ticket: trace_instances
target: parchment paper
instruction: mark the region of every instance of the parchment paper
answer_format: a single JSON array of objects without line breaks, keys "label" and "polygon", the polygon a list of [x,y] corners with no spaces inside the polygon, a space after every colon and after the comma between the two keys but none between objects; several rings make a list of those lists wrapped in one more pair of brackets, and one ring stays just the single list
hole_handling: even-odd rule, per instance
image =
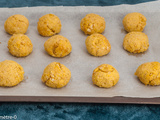
[{"label": "parchment paper", "polygon": [[[159,0],[156,2],[151,2],[142,4],[134,5],[123,5],[107,7],[65,7],[61,6],[57,7],[51,7],[9,8],[0,8],[0,43],[0,62],[6,59],[15,61],[24,67],[25,75],[25,80],[15,87],[7,88],[0,87],[0,95],[11,96],[62,96],[95,97],[111,97],[115,96],[138,97],[145,98],[160,97],[160,86],[146,86],[140,82],[134,74],[138,66],[145,62],[160,61],[160,9],[159,8],[160,4]],[[45,51],[43,46],[45,41],[50,37],[43,37],[38,34],[37,29],[37,23],[39,18],[44,15],[50,13],[57,15],[60,19],[62,24],[62,29],[59,34],[64,36],[69,39],[71,43],[73,48],[71,54],[63,58],[55,58],[48,55]],[[86,48],[85,44],[85,40],[87,36],[80,30],[80,20],[88,13],[95,13],[100,15],[104,17],[106,21],[106,31],[102,34],[107,37],[111,44],[111,51],[108,55],[101,57],[95,57],[88,54]],[[30,23],[28,30],[26,34],[31,40],[34,46],[33,53],[26,57],[22,58],[18,58],[14,57],[8,52],[7,43],[11,35],[7,34],[4,29],[4,23],[6,19],[10,16],[15,14],[20,14],[25,15],[28,19]],[[122,46],[124,36],[126,35],[122,24],[122,20],[125,15],[131,12],[140,12],[146,16],[147,20],[147,24],[144,31],[148,36],[150,45],[148,51],[144,53],[140,54],[131,54],[125,51]],[[68,67],[71,71],[72,77],[68,85],[61,89],[56,89],[50,88],[46,86],[41,82],[41,78],[44,68],[50,63],[55,61],[63,64]],[[95,68],[100,65],[105,63],[110,64],[114,66],[118,71],[120,75],[120,79],[117,85],[109,89],[99,88],[92,84],[92,73]]]}]

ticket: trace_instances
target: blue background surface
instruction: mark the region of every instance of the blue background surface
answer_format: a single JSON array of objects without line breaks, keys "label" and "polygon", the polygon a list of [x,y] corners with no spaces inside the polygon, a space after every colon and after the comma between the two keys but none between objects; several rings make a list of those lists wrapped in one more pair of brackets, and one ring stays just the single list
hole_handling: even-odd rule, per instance
[{"label": "blue background surface", "polygon": [[[17,119],[20,120],[104,120],[108,119],[115,120],[139,120],[137,119],[146,120],[156,120],[160,119],[160,105],[143,105],[115,104],[97,104],[75,103],[0,103],[0,118],[5,115],[10,116],[17,115]],[[0,0],[0,7],[11,7],[42,6],[56,6],[60,5],[69,6],[78,6],[82,5],[91,6],[107,6],[123,4],[136,4],[144,2],[149,2],[154,0],[22,0]]]},{"label": "blue background surface", "polygon": [[36,6],[61,6],[59,5],[68,6],[83,6],[81,5],[90,6],[109,6],[113,5],[128,4],[136,4],[145,2],[156,1],[154,0],[0,0],[0,7],[24,7],[29,6],[27,7]]}]

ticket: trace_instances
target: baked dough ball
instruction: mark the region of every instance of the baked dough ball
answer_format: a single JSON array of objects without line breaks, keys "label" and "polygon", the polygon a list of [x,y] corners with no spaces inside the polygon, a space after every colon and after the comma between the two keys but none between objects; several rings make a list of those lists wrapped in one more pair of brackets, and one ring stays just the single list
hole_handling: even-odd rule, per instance
[{"label": "baked dough ball", "polygon": [[53,36],[50,38],[44,43],[44,47],[47,53],[52,56],[55,57],[63,57],[67,55],[71,52],[72,48],[72,47],[69,40],[66,38],[60,35],[57,35]]},{"label": "baked dough ball", "polygon": [[88,35],[95,33],[101,33],[105,30],[105,26],[106,22],[105,24],[105,19],[102,17],[96,14],[92,13],[88,14],[81,20],[81,21],[80,25],[81,29],[85,34],[90,34]]},{"label": "baked dough ball", "polygon": [[146,26],[146,22],[147,20],[145,16],[140,13],[139,13],[133,12],[135,13],[130,13],[125,16],[123,20],[123,25],[125,29],[127,32],[138,31],[143,31],[144,27]]},{"label": "baked dough ball", "polygon": [[98,87],[109,88],[115,85],[119,80],[119,74],[117,70],[112,66],[108,64],[103,64],[99,66],[93,71],[92,79],[93,83],[94,84],[98,86]]},{"label": "baked dough ball", "polygon": [[15,34],[9,39],[8,44],[8,48],[10,53],[14,56],[19,57],[23,57],[28,55],[32,52],[33,48],[32,42],[31,41],[26,35],[22,34]]},{"label": "baked dough ball", "polygon": [[85,42],[86,43],[86,47],[89,53],[94,56],[101,56],[105,55],[109,53],[111,49],[111,46],[109,42],[106,37],[101,34],[97,33],[95,33],[91,35],[87,37],[87,38]]},{"label": "baked dough ball", "polygon": [[18,34],[21,33],[22,34],[26,33],[27,29],[28,29],[29,23],[28,19],[24,16],[23,15],[15,14],[17,15],[10,16],[5,22],[4,27],[7,33],[12,34],[10,35],[14,34]]},{"label": "baked dough ball", "polygon": [[158,62],[148,62],[146,63],[145,63],[139,66],[135,73],[135,74],[143,84],[148,85],[154,85],[152,86],[156,85],[160,85],[160,63]]},{"label": "baked dough ball", "polygon": [[55,34],[60,32],[61,30],[61,21],[60,20],[56,15],[52,14],[47,14],[43,16],[39,19],[37,27],[39,34],[43,36],[51,36],[55,35]]},{"label": "baked dough ball", "polygon": [[17,62],[10,60],[7,60],[0,62],[0,86],[6,87],[10,87],[14,86],[18,84],[23,80],[24,76],[24,71],[21,65],[20,66]]},{"label": "baked dough ball", "polygon": [[64,65],[57,62],[53,62],[49,64],[44,70],[42,77],[42,82],[46,84],[48,86],[54,88],[61,88],[67,85],[71,77],[71,73],[69,69],[65,66]]},{"label": "baked dough ball", "polygon": [[124,38],[123,45],[124,49],[128,51],[128,52],[135,53],[139,53],[143,52],[147,50],[149,46],[149,42],[148,38],[146,34],[141,32],[131,32],[127,34]]}]

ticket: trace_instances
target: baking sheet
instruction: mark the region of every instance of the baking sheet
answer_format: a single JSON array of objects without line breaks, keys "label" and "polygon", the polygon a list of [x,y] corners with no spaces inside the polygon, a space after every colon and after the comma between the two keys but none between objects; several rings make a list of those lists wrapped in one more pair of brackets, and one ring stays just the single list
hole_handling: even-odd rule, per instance
[{"label": "baking sheet", "polygon": [[[25,75],[25,80],[17,86],[10,88],[6,88],[0,87],[0,96],[30,96],[71,97],[107,97],[122,96],[126,97],[147,98],[160,97],[159,90],[160,92],[160,86],[145,86],[133,75],[139,65],[146,62],[156,61],[160,61],[160,42],[159,38],[160,26],[160,8],[159,10],[160,2],[158,1],[156,2],[152,2],[135,5],[123,5],[107,7],[86,7],[82,6],[78,7],[65,7],[61,6],[57,7],[51,7],[9,8],[0,8],[0,43],[0,62],[6,59],[15,61],[24,67]],[[48,55],[45,51],[43,46],[44,42],[50,37],[43,37],[38,34],[37,29],[37,23],[39,18],[44,15],[50,13],[57,15],[60,19],[62,24],[62,29],[59,34],[69,39],[72,45],[72,50],[71,54],[63,58],[55,58]],[[87,36],[80,29],[80,20],[88,13],[95,13],[100,15],[104,17],[106,21],[106,28],[103,34],[107,37],[111,44],[111,51],[108,55],[101,57],[95,57],[88,54],[85,45],[85,40]],[[33,52],[29,56],[22,58],[16,58],[9,54],[7,46],[7,43],[11,35],[7,34],[3,28],[5,20],[10,16],[16,14],[20,14],[25,15],[28,19],[30,23],[28,30],[26,34],[31,40],[33,44]],[[125,51],[122,46],[124,35],[125,37],[126,33],[123,28],[122,20],[125,15],[131,12],[139,12],[145,15],[147,19],[147,24],[145,28],[144,33],[148,34],[150,46],[147,52],[140,54],[131,54]],[[61,89],[56,89],[50,88],[46,86],[41,82],[41,78],[44,68],[50,63],[55,61],[63,64],[68,67],[71,71],[72,76],[70,81],[68,85]],[[105,63],[110,64],[115,67],[118,71],[120,75],[120,79],[116,86],[109,89],[99,88],[92,84],[92,73],[95,68],[100,65]]]}]

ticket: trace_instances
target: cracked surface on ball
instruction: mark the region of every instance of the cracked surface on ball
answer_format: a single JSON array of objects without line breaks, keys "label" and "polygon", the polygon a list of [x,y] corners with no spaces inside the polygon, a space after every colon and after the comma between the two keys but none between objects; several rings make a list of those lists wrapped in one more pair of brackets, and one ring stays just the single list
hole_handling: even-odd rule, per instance
[{"label": "cracked surface on ball", "polygon": [[95,33],[102,33],[105,29],[105,25],[106,23],[104,18],[96,14],[92,13],[88,14],[81,20],[81,21],[80,25],[81,29],[85,34],[90,34],[88,35]]},{"label": "cracked surface on ball", "polygon": [[27,29],[28,29],[29,23],[28,19],[24,16],[23,15],[15,14],[17,15],[10,16],[5,22],[4,27],[7,33],[12,34],[10,35],[14,34],[18,34],[21,33],[22,34],[26,33]]},{"label": "cracked surface on ball", "polygon": [[94,84],[98,86],[98,87],[109,88],[115,85],[119,80],[119,74],[117,70],[112,66],[108,64],[103,64],[99,66],[93,71],[92,79],[93,83]]},{"label": "cracked surface on ball", "polygon": [[37,24],[37,29],[40,35],[45,36],[51,36],[56,34],[60,32],[61,30],[61,21],[60,20],[56,15],[52,14],[47,14],[45,15],[40,18],[39,19],[38,23]]},{"label": "cracked surface on ball", "polygon": [[63,57],[67,55],[71,52],[72,48],[70,41],[66,38],[60,35],[56,35],[54,36],[53,36],[47,40],[44,44],[44,47],[47,53],[52,56],[55,57]]},{"label": "cracked surface on ball", "polygon": [[28,36],[27,36],[23,34],[15,34],[9,39],[8,44],[8,48],[10,53],[14,56],[19,57],[23,57],[27,56],[31,53],[33,49],[33,45],[31,41]]},{"label": "cracked surface on ball", "polygon": [[57,62],[53,62],[49,64],[44,70],[42,77],[42,82],[46,84],[48,86],[54,88],[61,88],[67,85],[71,77],[71,73],[69,69],[65,66],[64,65]]},{"label": "cracked surface on ball", "polygon": [[140,13],[134,12],[135,13],[130,13],[125,16],[123,20],[123,25],[125,29],[127,32],[138,31],[142,32],[145,26],[146,26],[146,22],[147,20],[145,16]]},{"label": "cracked surface on ball", "polygon": [[148,85],[152,85],[152,86],[156,85],[160,85],[160,63],[158,62],[148,62],[146,63],[145,63],[139,66],[136,71],[135,74],[143,84]]},{"label": "cracked surface on ball", "polygon": [[7,87],[11,87],[16,85],[20,83],[24,78],[24,71],[21,65],[20,66],[17,62],[10,60],[6,60],[1,62],[0,63],[0,86]]},{"label": "cracked surface on ball", "polygon": [[111,46],[107,38],[101,34],[97,33],[95,33],[87,37],[86,42],[85,40],[86,47],[88,51],[88,53],[89,53],[94,56],[102,56],[106,55],[110,52],[111,48]]}]

